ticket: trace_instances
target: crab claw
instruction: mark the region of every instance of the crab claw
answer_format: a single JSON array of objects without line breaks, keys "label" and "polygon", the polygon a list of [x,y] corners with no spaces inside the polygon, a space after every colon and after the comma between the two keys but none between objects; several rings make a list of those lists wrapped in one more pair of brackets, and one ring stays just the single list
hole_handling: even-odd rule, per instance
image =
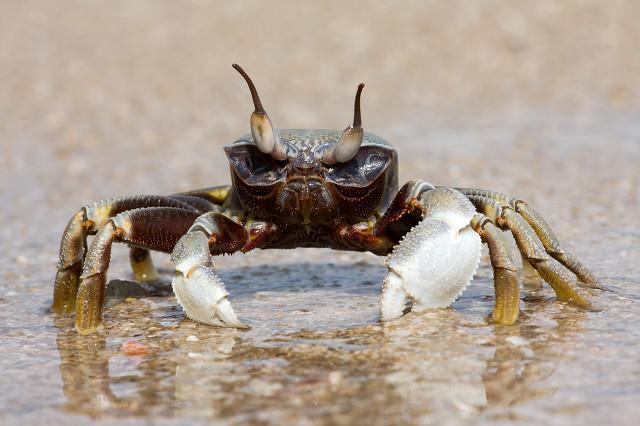
[{"label": "crab claw", "polygon": [[461,294],[470,282],[479,264],[482,243],[480,237],[469,225],[476,211],[473,205],[458,191],[448,188],[439,188],[426,192],[420,200],[424,208],[423,220],[408,232],[385,261],[389,271],[384,281],[381,299],[381,315],[383,322],[402,316],[409,296],[415,302],[413,309],[419,311],[424,309],[447,307]]},{"label": "crab claw", "polygon": [[207,324],[224,327],[247,328],[237,317],[228,299],[228,293],[223,283],[215,273],[209,251],[207,235],[199,229],[188,233],[181,238],[176,245],[171,255],[171,261],[175,266],[176,270],[172,284],[173,290],[178,302],[183,308],[190,319]]}]

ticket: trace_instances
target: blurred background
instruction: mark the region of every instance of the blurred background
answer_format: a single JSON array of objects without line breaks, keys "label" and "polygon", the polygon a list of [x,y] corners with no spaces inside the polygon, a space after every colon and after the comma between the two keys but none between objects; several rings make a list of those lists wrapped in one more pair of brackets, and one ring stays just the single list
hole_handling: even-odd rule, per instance
[{"label": "blurred background", "polygon": [[[216,418],[222,413],[238,422],[261,419],[247,406],[283,422],[307,418],[297,407],[278,407],[264,387],[246,384],[255,377],[289,393],[285,405],[299,397],[303,407],[316,407],[319,399],[330,423],[353,423],[357,412],[361,421],[407,422],[430,423],[425,413],[444,421],[525,419],[541,422],[627,422],[637,412],[638,380],[638,323],[640,236],[637,226],[640,202],[640,1],[355,1],[62,1],[0,0],[0,247],[0,322],[1,406],[7,423],[37,423],[45,416],[63,424],[71,421],[63,413],[148,415],[147,406],[162,414]],[[118,350],[132,330],[111,328],[101,346],[78,344],[70,327],[57,329],[45,311],[51,292],[59,240],[67,220],[80,205],[116,195],[170,193],[230,182],[223,146],[248,131],[252,103],[245,83],[230,65],[239,62],[252,77],[276,128],[344,128],[351,120],[356,84],[363,81],[363,127],[389,140],[399,149],[401,182],[417,177],[441,185],[482,187],[517,195],[529,201],[552,223],[564,242],[616,291],[591,295],[607,309],[601,314],[582,314],[558,304],[525,304],[522,327],[499,331],[483,320],[492,307],[491,271],[484,262],[478,292],[435,319],[411,318],[395,332],[376,324],[377,293],[384,270],[378,258],[318,250],[297,276],[295,263],[309,261],[309,251],[290,252],[283,267],[281,253],[265,252],[219,260],[249,291],[230,285],[237,313],[265,326],[257,332],[231,338],[237,348],[215,356],[247,357],[255,364],[227,361],[219,371],[242,370],[245,378],[230,378],[223,392],[241,395],[229,402],[212,383],[220,372],[204,364],[189,370],[193,348],[183,347],[187,333],[211,335],[212,331],[184,320],[171,298],[143,302],[162,317],[160,338],[132,311],[116,314],[130,323],[108,320],[109,327],[131,324],[148,344],[171,342],[142,364],[129,365]],[[269,359],[253,340],[276,330],[270,304],[257,297],[254,282],[266,289],[285,288],[278,297],[293,297],[308,280],[315,287],[335,278],[321,296],[293,299],[280,312],[289,332],[361,325],[369,328],[354,331],[359,356],[344,346],[334,366],[323,365],[313,350],[336,342],[336,335],[306,336],[304,342],[323,339],[303,350],[296,338],[280,333],[280,346],[303,355],[272,355],[304,369],[293,371]],[[132,400],[132,406],[106,405],[103,390],[112,381],[111,375],[131,370],[124,395]],[[129,276],[125,249],[116,248],[111,278]],[[160,374],[169,388],[184,386],[184,392],[157,390],[157,378],[147,379],[149,371]],[[309,320],[300,326],[290,307],[306,308]],[[317,310],[319,300],[331,301],[331,312]],[[381,371],[373,361],[382,350],[386,355]],[[327,273],[326,262],[347,265]],[[275,265],[269,274],[259,274],[262,264]],[[405,346],[406,329],[414,336],[413,346]],[[336,364],[344,366],[341,376],[331,375]],[[218,346],[200,345],[202,354]],[[175,358],[183,373],[175,378]],[[245,274],[246,268],[256,272],[257,280]],[[76,368],[83,358],[89,368]],[[168,267],[165,256],[156,263]],[[107,364],[95,367],[97,357]]]},{"label": "blurred background", "polygon": [[[631,1],[504,2],[491,0],[476,2],[455,1],[351,2],[203,2],[142,1],[84,2],[4,1],[0,18],[0,133],[2,180],[2,195],[22,207],[63,199],[66,210],[89,200],[126,192],[168,192],[228,182],[222,146],[247,131],[252,104],[243,80],[230,68],[233,61],[243,65],[254,79],[269,114],[277,127],[343,128],[351,119],[352,100],[357,83],[364,80],[364,126],[398,145],[402,158],[420,168],[420,177],[440,183],[466,183],[465,163],[502,155],[490,146],[497,137],[510,145],[522,142],[535,155],[557,141],[548,133],[561,124],[580,130],[638,116],[640,101],[639,3]],[[597,142],[614,148],[621,142],[604,135]],[[40,188],[55,178],[56,194]],[[449,152],[452,139],[464,142]]]}]

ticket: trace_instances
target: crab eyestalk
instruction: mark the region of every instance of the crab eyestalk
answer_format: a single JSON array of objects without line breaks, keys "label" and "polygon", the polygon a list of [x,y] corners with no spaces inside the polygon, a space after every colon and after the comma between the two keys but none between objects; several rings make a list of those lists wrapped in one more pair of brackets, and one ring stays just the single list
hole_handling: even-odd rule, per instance
[{"label": "crab eyestalk", "polygon": [[353,158],[358,151],[363,141],[364,132],[361,126],[362,122],[361,117],[360,99],[362,90],[365,85],[361,82],[358,86],[354,104],[354,117],[352,126],[347,127],[342,133],[338,142],[334,145],[325,151],[322,161],[328,164],[342,163],[347,162]]},{"label": "crab eyestalk", "polygon": [[251,132],[256,145],[260,151],[266,154],[270,154],[274,158],[281,161],[287,157],[287,152],[286,145],[279,140],[275,130],[262,104],[254,84],[246,72],[236,63],[231,66],[240,73],[245,80],[250,90],[254,106],[254,111],[251,116],[250,121]]}]

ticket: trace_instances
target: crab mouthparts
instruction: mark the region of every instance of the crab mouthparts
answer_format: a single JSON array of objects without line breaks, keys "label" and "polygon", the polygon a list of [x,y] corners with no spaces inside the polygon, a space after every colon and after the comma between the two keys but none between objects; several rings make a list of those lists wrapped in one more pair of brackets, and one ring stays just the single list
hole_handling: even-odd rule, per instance
[{"label": "crab mouthparts", "polygon": [[333,197],[321,178],[314,177],[297,176],[289,179],[287,185],[283,187],[277,199],[277,208],[283,215],[283,220],[291,224],[303,225],[306,227],[323,222],[325,217],[331,212],[333,203]]}]

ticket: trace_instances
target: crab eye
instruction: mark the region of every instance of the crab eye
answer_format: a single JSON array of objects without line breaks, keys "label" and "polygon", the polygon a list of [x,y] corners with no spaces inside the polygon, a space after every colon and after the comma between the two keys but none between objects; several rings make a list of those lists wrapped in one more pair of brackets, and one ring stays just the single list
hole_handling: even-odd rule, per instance
[{"label": "crab eye", "polygon": [[256,146],[250,145],[232,145],[225,148],[231,167],[236,174],[245,184],[255,186],[262,186],[271,185],[285,178],[286,161],[278,161],[271,156],[260,152]]},{"label": "crab eye", "polygon": [[353,159],[345,163],[338,163],[332,166],[328,169],[327,180],[341,186],[358,187],[366,187],[376,180],[386,169],[392,159],[392,151],[376,147],[363,147],[358,152]]}]

